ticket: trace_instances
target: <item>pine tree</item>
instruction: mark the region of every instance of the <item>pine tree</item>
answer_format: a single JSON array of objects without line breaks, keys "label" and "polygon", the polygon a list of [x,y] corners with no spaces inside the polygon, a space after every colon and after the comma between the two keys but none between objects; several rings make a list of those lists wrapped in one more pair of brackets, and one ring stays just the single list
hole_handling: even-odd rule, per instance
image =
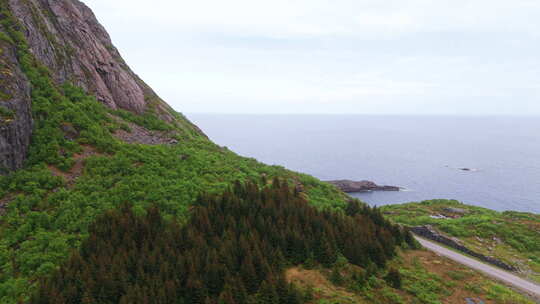
[{"label": "pine tree", "polygon": [[308,255],[308,257],[305,261],[303,265],[304,268],[309,270],[314,268],[316,263],[314,256],[314,255],[311,251]]},{"label": "pine tree", "polygon": [[195,279],[188,279],[188,282],[186,287],[187,293],[187,299],[189,304],[204,304],[204,302],[206,298],[206,292],[202,283],[199,281]]},{"label": "pine tree", "polygon": [[234,298],[229,289],[226,289],[221,292],[221,293],[218,300],[218,304],[237,304],[237,303]]},{"label": "pine tree", "polygon": [[356,200],[350,200],[345,210],[345,213],[349,216],[354,216],[360,212],[360,205],[358,201]]},{"label": "pine tree", "polygon": [[260,304],[279,304],[279,297],[276,291],[275,286],[267,281],[263,281],[260,289],[257,296],[258,302]]},{"label": "pine tree", "polygon": [[331,282],[335,285],[337,285],[339,286],[343,284],[344,280],[344,279],[339,268],[336,266],[335,265],[332,269],[332,271],[330,277]]},{"label": "pine tree", "polygon": [[286,299],[282,300],[280,298],[280,304],[299,304],[303,303],[303,301],[301,293],[290,283],[288,287],[288,291]]},{"label": "pine tree", "polygon": [[333,244],[325,234],[319,241],[318,243],[317,252],[317,260],[321,263],[327,267],[331,266],[336,262],[337,258],[337,254],[335,246],[333,246]]},{"label": "pine tree", "polygon": [[396,289],[401,289],[402,285],[401,275],[399,271],[397,269],[393,268],[389,270],[387,275],[384,278],[387,283],[391,286]]},{"label": "pine tree", "polygon": [[245,258],[240,270],[244,285],[250,294],[255,292],[258,290],[259,286],[258,276],[257,275],[251,259],[249,256]]}]

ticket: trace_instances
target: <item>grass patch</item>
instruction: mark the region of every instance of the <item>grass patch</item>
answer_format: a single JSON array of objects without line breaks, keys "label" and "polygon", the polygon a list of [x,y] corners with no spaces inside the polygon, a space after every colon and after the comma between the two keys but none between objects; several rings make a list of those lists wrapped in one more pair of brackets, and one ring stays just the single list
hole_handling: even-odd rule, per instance
[{"label": "grass patch", "polygon": [[11,37],[7,34],[1,31],[0,32],[0,40],[11,44],[14,44],[14,42]]},{"label": "grass patch", "polygon": [[15,115],[15,112],[12,110],[5,107],[1,105],[0,106],[0,119],[6,120],[13,119]]}]

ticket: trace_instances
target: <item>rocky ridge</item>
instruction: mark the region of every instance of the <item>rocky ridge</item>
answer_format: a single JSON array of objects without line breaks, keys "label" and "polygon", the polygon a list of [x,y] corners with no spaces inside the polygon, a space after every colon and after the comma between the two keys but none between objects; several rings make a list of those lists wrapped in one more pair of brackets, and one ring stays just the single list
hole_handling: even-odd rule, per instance
[{"label": "rocky ridge", "polygon": [[42,63],[49,68],[55,81],[60,84],[69,81],[95,95],[97,99],[114,109],[124,109],[141,115],[150,107],[155,107],[164,118],[172,122],[171,110],[149,87],[132,72],[113,45],[109,36],[88,7],[78,0],[10,0],[9,3],[13,13],[26,28],[26,38],[35,57]]},{"label": "rocky ridge", "polygon": [[[33,56],[50,71],[52,77],[57,85],[69,82],[84,89],[110,108],[124,110],[140,115],[154,115],[188,133],[203,134],[200,130],[168,105],[143,81],[130,69],[114,46],[108,34],[98,21],[92,11],[84,4],[77,0],[1,0],[2,9],[10,12],[19,22]],[[5,33],[5,29],[0,26],[0,67],[0,173],[21,168],[25,159],[32,134],[31,93],[28,81],[20,69],[20,64],[16,55],[16,47]]]}]

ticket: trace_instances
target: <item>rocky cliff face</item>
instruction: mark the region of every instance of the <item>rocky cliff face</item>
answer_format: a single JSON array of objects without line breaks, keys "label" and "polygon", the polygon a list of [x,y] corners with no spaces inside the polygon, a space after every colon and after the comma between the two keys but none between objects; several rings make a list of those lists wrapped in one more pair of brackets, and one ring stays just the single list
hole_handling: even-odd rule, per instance
[{"label": "rocky cliff face", "polygon": [[2,28],[0,28],[0,36],[5,38],[0,40],[0,174],[9,170],[13,170],[22,166],[30,141],[32,126],[30,91],[27,79],[21,71],[17,62],[15,46],[10,42]]},{"label": "rocky cliff face", "polygon": [[161,117],[169,120],[173,119],[169,113],[170,109],[147,85],[134,74],[121,57],[118,51],[112,44],[110,37],[89,8],[78,0],[9,0],[12,11],[26,28],[26,37],[35,56],[53,72],[53,76],[57,83],[69,81],[84,88],[110,107],[114,109],[120,108],[136,113],[141,114],[151,107],[159,113]]},{"label": "rocky cliff face", "polygon": [[[109,36],[88,7],[78,0],[0,0],[6,3],[12,13],[24,27],[24,32],[31,51],[37,60],[49,68],[52,77],[57,84],[69,82],[81,87],[112,109],[122,109],[138,114],[152,113],[162,119],[188,131],[202,134],[198,128],[179,115],[155,94],[153,90],[146,84],[129,68],[113,45]],[[9,70],[3,66],[8,66],[11,74],[9,83],[1,84],[2,90],[10,91],[1,98],[7,112],[16,112],[14,117],[9,118],[9,124],[4,122],[0,129],[0,165],[10,169],[21,168],[30,140],[32,121],[30,113],[29,87],[18,67],[13,48],[7,47],[8,43],[4,43],[2,59],[6,62],[2,66],[3,70]]]}]

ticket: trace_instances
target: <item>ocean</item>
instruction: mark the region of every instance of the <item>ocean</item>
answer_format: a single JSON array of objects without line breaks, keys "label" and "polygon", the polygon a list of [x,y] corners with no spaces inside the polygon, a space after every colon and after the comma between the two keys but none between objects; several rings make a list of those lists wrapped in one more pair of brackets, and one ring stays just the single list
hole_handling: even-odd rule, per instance
[{"label": "ocean", "polygon": [[[322,180],[346,179],[357,180],[370,180],[382,185],[402,186],[406,191],[357,193],[352,195],[372,205],[382,205],[441,198],[458,200],[464,203],[480,206],[500,211],[511,210],[540,213],[540,117],[464,117],[442,116],[379,116],[357,115],[241,115],[219,114],[190,114],[189,118],[196,124],[217,144],[225,146],[241,155],[255,158],[264,163],[281,165],[293,170],[310,174]],[[472,170],[464,171],[459,168],[468,168]]]}]

